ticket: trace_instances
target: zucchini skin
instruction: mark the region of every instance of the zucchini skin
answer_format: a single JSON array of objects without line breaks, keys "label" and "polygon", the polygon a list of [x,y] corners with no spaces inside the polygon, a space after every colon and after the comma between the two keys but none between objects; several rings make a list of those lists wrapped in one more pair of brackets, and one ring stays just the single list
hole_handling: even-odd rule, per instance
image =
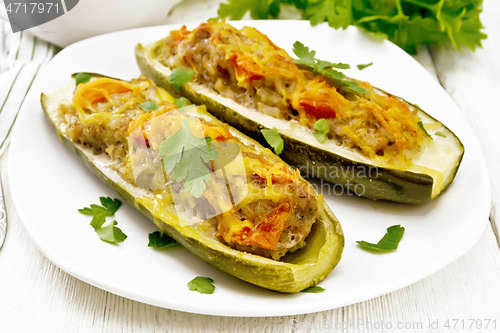
[{"label": "zucchini skin", "polygon": [[[314,224],[310,234],[306,239],[307,245],[302,249],[287,255],[278,261],[235,250],[217,241],[208,239],[190,227],[183,227],[176,223],[175,216],[169,218],[154,209],[154,205],[142,198],[138,198],[128,191],[125,186],[107,176],[92,161],[84,150],[59,131],[58,127],[51,117],[48,108],[48,97],[42,93],[41,102],[44,112],[62,143],[69,149],[74,152],[87,168],[126,201],[135,207],[163,231],[175,239],[188,250],[206,262],[242,280],[267,289],[285,293],[295,293],[314,285],[326,278],[339,262],[341,258],[344,246],[344,237],[341,225],[328,206],[324,203],[323,212]],[[240,133],[235,134],[257,145],[259,144]]]},{"label": "zucchini skin", "polygon": [[[339,184],[350,195],[355,195],[374,200],[380,200],[411,204],[421,204],[431,201],[438,196],[433,197],[433,177],[427,174],[393,169],[389,167],[381,167],[365,163],[358,162],[327,150],[315,147],[289,136],[279,133],[284,141],[284,148],[280,156],[286,161],[308,175],[322,179],[334,184],[333,189],[335,194],[335,185]],[[170,69],[159,63],[156,59],[165,42],[161,40],[155,43],[145,46],[138,44],[136,48],[136,61],[142,73],[147,77],[155,81],[157,85],[166,89],[174,95],[181,95],[187,98],[195,104],[205,104],[209,112],[222,121],[227,123],[256,140],[265,146],[269,146],[261,133],[261,129],[268,129],[261,124],[245,117],[236,111],[211,98],[193,89],[189,83],[184,84],[178,92],[168,81]],[[462,150],[462,154],[454,168],[452,177],[442,187],[439,194],[446,190],[456,175],[461,161],[463,157],[463,146],[458,138]],[[431,118],[435,119],[419,108],[419,110]],[[331,176],[334,169],[335,174]]]}]

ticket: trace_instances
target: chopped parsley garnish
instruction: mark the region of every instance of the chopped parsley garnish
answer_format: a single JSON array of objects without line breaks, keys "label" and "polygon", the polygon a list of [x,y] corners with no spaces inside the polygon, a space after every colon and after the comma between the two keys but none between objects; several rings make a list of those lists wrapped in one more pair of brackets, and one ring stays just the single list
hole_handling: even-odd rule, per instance
[{"label": "chopped parsley garnish", "polygon": [[374,64],[373,63],[372,61],[371,63],[367,64],[358,64],[357,67],[359,70],[362,70]]},{"label": "chopped parsley garnish", "polygon": [[206,294],[211,294],[215,291],[215,286],[211,283],[213,283],[213,279],[206,277],[202,277],[198,276],[186,284],[188,285],[189,290],[194,291],[198,291],[199,293]]},{"label": "chopped parsley garnish", "polygon": [[303,290],[300,292],[311,293],[319,293],[325,291],[325,289],[321,287],[317,286],[312,286],[314,287],[310,287]]},{"label": "chopped parsley garnish", "polygon": [[447,137],[446,134],[440,131],[436,131],[434,134],[437,136],[439,136],[445,138]]},{"label": "chopped parsley garnish", "polygon": [[293,46],[293,51],[299,59],[295,59],[294,63],[314,73],[319,74],[330,80],[351,91],[362,94],[369,94],[369,91],[363,88],[359,87],[357,82],[347,79],[343,73],[333,69],[334,68],[349,68],[347,64],[337,63],[337,64],[326,61],[319,60],[315,58],[316,51],[309,51],[309,48],[305,46],[300,42],[296,41]]},{"label": "chopped parsley garnish", "polygon": [[371,243],[364,241],[356,241],[362,248],[371,250],[380,251],[392,251],[397,249],[398,245],[402,238],[404,234],[405,228],[399,225],[395,225],[388,228],[386,233],[380,241],[376,244]]},{"label": "chopped parsley garnish", "polygon": [[100,197],[100,202],[102,206],[95,204],[90,204],[90,208],[86,207],[85,208],[77,210],[81,213],[85,215],[94,215],[102,213],[106,216],[113,216],[116,211],[118,210],[122,203],[119,199],[112,199],[109,197]]},{"label": "chopped parsley garnish", "polygon": [[91,75],[87,73],[77,73],[75,76],[76,84],[76,86],[77,88],[79,84],[83,84],[89,82],[91,78]]},{"label": "chopped parsley garnish", "polygon": [[148,247],[159,248],[163,248],[170,247],[179,243],[176,240],[169,236],[165,233],[162,234],[161,232],[157,231],[154,232],[149,234],[149,237],[148,235],[149,240]]},{"label": "chopped parsley garnish", "polygon": [[170,76],[169,80],[169,84],[170,84],[174,85],[175,89],[179,90],[182,86],[184,84],[190,80],[193,76],[195,73],[195,71],[191,69],[187,70],[181,67],[176,67],[178,68],[173,69]]},{"label": "chopped parsley garnish", "polygon": [[146,112],[155,111],[160,109],[160,108],[155,101],[149,101],[139,104],[139,107],[143,109]]},{"label": "chopped parsley garnish", "polygon": [[102,241],[113,243],[119,243],[125,240],[127,237],[120,228],[116,227],[117,223],[116,221],[109,223],[103,227],[103,226],[106,221],[106,216],[113,216],[122,204],[120,200],[116,199],[112,199],[109,197],[100,197],[100,201],[102,206],[91,203],[90,208],[86,207],[78,210],[81,214],[93,216],[90,224],[94,229]]},{"label": "chopped parsley garnish", "polygon": [[283,151],[284,147],[284,141],[281,137],[277,129],[273,128],[274,129],[262,129],[261,131],[268,144],[272,147],[277,155],[278,155]]},{"label": "chopped parsley garnish", "polygon": [[459,50],[464,46],[474,50],[477,46],[481,46],[481,40],[487,37],[481,30],[483,26],[480,20],[480,14],[482,10],[482,0],[462,0],[458,1],[446,0],[423,1],[419,0],[392,0],[386,1],[364,0],[270,0],[228,0],[220,4],[218,11],[218,18],[224,18],[229,17],[233,20],[239,20],[249,11],[252,19],[261,19],[276,18],[281,10],[282,6],[294,7],[299,11],[302,18],[310,21],[313,26],[326,21],[334,29],[345,28],[352,25],[388,39],[409,53],[416,54],[418,45],[441,44],[451,42],[454,47]]},{"label": "chopped parsley garnish", "polygon": [[175,100],[173,104],[177,106],[180,109],[187,106],[189,101],[188,99],[184,97],[180,97]]},{"label": "chopped parsley garnish", "polygon": [[191,131],[188,126],[189,122],[183,119],[182,126],[175,134],[163,141],[160,146],[160,155],[165,156],[162,161],[162,165],[167,175],[173,171],[175,181],[179,182],[185,179],[184,187],[188,191],[195,197],[199,199],[206,187],[205,182],[210,179],[210,171],[203,162],[209,162],[217,159],[218,154],[214,146],[210,144],[212,138],[208,137],[198,138]]},{"label": "chopped parsley garnish", "polygon": [[95,229],[96,232],[102,241],[108,242],[111,243],[119,243],[124,241],[127,237],[128,236],[124,234],[120,228],[116,227],[117,223],[117,221],[113,221],[112,223],[108,223],[106,226],[99,228]]},{"label": "chopped parsley garnish", "polygon": [[106,220],[106,215],[102,213],[98,213],[98,214],[92,216],[92,220],[91,220],[90,224],[94,229],[98,229],[102,227]]},{"label": "chopped parsley garnish", "polygon": [[79,85],[80,84],[84,84],[90,81],[91,79],[91,75],[87,73],[77,73],[75,76],[76,85],[75,86],[75,92]]},{"label": "chopped parsley garnish", "polygon": [[318,67],[324,67],[322,66],[328,67],[332,66],[331,67],[339,69],[350,69],[350,65],[349,64],[339,63],[332,63],[325,61],[319,60],[318,63]]},{"label": "chopped parsley garnish", "polygon": [[425,132],[426,136],[430,138],[432,141],[432,138],[426,130],[421,120],[420,122],[419,120],[418,124],[423,131]]},{"label": "chopped parsley garnish", "polygon": [[327,135],[330,131],[329,124],[327,120],[325,119],[319,119],[319,120],[315,122],[314,128],[317,130],[313,133],[317,140],[321,143],[323,143],[326,139]]}]

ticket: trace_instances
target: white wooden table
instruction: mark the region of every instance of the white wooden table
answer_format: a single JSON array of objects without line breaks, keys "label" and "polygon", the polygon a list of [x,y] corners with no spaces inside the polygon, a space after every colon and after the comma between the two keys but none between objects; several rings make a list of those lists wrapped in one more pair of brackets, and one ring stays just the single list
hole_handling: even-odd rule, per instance
[{"label": "white wooden table", "polygon": [[[500,240],[498,232],[500,224],[500,138],[499,133],[500,105],[496,100],[500,94],[500,20],[496,17],[500,11],[500,3],[496,0],[485,0],[482,21],[489,36],[483,43],[484,48],[471,53],[468,49],[458,53],[451,46],[423,48],[416,59],[435,76],[460,107],[472,126],[486,156],[492,187],[492,210],[489,224],[479,242],[464,256],[440,271],[412,285],[382,297],[337,309],[305,315],[263,318],[234,318],[190,314],[151,306],[117,296],[89,285],[65,273],[46,259],[27,235],[12,203],[8,181],[8,152],[1,157],[0,162],[8,215],[8,229],[6,241],[0,252],[0,332],[222,332],[294,332],[292,323],[316,324],[316,329],[294,330],[300,332],[325,332],[329,329],[318,327],[319,323],[330,325],[340,323],[345,326],[335,332],[430,332],[438,322],[439,328],[431,332],[500,332]],[[169,12],[169,23],[197,21],[215,16],[220,0],[186,0]],[[469,329],[470,319],[496,320],[496,331],[492,323],[488,329]],[[459,321],[455,330],[444,328],[445,321],[454,324],[454,320],[464,320],[465,329]],[[402,329],[382,329],[382,322],[403,325]]]}]

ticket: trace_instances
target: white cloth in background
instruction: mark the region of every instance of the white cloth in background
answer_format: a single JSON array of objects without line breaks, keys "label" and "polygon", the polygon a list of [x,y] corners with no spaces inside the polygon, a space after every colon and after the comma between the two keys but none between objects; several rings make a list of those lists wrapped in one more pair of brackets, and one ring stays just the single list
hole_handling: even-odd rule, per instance
[{"label": "white cloth in background", "polygon": [[56,48],[49,43],[32,36],[24,31],[16,33],[12,33],[8,23],[0,20],[0,46],[1,50],[0,59],[0,156],[4,153],[9,144],[11,135],[19,112],[27,94],[41,68],[51,59],[56,52]]}]

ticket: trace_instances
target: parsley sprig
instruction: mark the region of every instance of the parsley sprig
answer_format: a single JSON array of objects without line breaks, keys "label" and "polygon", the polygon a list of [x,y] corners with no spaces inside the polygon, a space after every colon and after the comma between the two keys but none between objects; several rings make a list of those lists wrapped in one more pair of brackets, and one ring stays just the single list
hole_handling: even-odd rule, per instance
[{"label": "parsley sprig", "polygon": [[404,234],[405,228],[399,225],[395,225],[388,228],[386,233],[383,237],[377,244],[371,243],[364,241],[356,241],[361,247],[369,250],[382,251],[392,251],[397,249],[398,245],[402,238]]},{"label": "parsley sprig", "polygon": [[189,290],[194,291],[198,291],[199,293],[206,294],[211,294],[215,291],[215,286],[213,284],[213,279],[206,277],[202,277],[198,276],[195,278],[187,283]]},{"label": "parsley sprig", "polygon": [[185,180],[184,188],[188,191],[195,197],[199,199],[206,187],[205,182],[210,179],[210,171],[203,162],[213,161],[217,159],[218,154],[214,146],[210,144],[211,138],[208,136],[201,138],[196,137],[191,131],[188,126],[189,122],[183,119],[182,126],[175,134],[163,141],[160,146],[160,155],[165,156],[162,161],[162,165],[166,174],[174,173],[174,178],[177,183]]},{"label": "parsley sprig", "polygon": [[240,20],[249,10],[252,19],[261,19],[276,18],[280,12],[282,6],[293,6],[298,9],[303,19],[309,20],[312,26],[326,21],[330,27],[337,29],[354,25],[364,30],[386,38],[402,48],[409,53],[415,54],[419,45],[452,43],[455,48],[460,50],[463,45],[473,50],[481,44],[481,40],[488,37],[480,30],[484,28],[480,20],[480,14],[482,10],[482,0],[437,0],[433,1],[411,0],[386,0],[382,2],[377,0],[262,0],[229,0],[221,4],[218,10],[219,18],[229,17],[233,20]]},{"label": "parsley sprig", "polygon": [[138,105],[138,106],[144,110],[145,112],[156,111],[160,109],[160,108],[155,101],[147,101],[145,102]]},{"label": "parsley sprig", "polygon": [[372,61],[371,63],[365,64],[358,64],[357,67],[359,70],[362,70],[374,64],[373,63]]},{"label": "parsley sprig", "polygon": [[102,225],[105,221],[105,218],[103,218],[101,226],[99,228],[95,228],[96,233],[97,233],[101,240],[110,243],[119,243],[124,241],[127,237],[127,235],[123,233],[121,229],[117,227],[116,228],[117,222],[115,219],[112,223],[108,223],[106,226],[102,227]]},{"label": "parsley sprig", "polygon": [[186,83],[194,76],[195,72],[195,71],[191,69],[187,70],[181,67],[176,67],[178,68],[173,69],[169,78],[169,84],[170,84],[174,85],[175,89],[179,90],[182,86],[182,85]]},{"label": "parsley sprig", "polygon": [[99,197],[101,205],[91,204],[90,207],[85,207],[78,210],[81,214],[92,216],[91,225],[102,241],[113,243],[119,243],[124,241],[127,237],[120,228],[116,227],[117,223],[115,220],[103,227],[107,216],[113,216],[122,204],[120,200],[116,199],[112,199],[109,197]]},{"label": "parsley sprig", "polygon": [[327,135],[330,131],[329,124],[327,120],[322,118],[323,119],[320,119],[315,122],[314,129],[316,130],[313,134],[320,143],[322,143],[326,140],[327,136]]},{"label": "parsley sprig", "polygon": [[264,137],[268,143],[274,150],[277,155],[281,154],[284,148],[284,141],[276,128],[271,128],[273,129],[262,129],[261,131]]},{"label": "parsley sprig", "polygon": [[314,73],[319,74],[352,92],[363,94],[370,94],[367,90],[358,86],[358,83],[347,78],[343,73],[332,68],[343,69],[350,69],[349,65],[341,63],[333,63],[321,60],[315,58],[316,51],[311,50],[298,41],[296,41],[293,46],[293,51],[299,59],[295,59],[294,63],[300,67],[308,70]]},{"label": "parsley sprig", "polygon": [[114,214],[119,208],[122,204],[121,200],[116,199],[112,199],[109,197],[100,197],[100,202],[102,206],[95,204],[91,204],[90,207],[85,207],[77,211],[85,215],[92,215],[103,214],[106,216],[113,216]]},{"label": "parsley sprig", "polygon": [[166,248],[178,244],[176,240],[169,236],[165,233],[162,234],[161,232],[157,231],[154,232],[149,234],[148,239],[149,237],[149,240],[148,247],[159,248]]},{"label": "parsley sprig", "polygon": [[317,293],[324,292],[325,290],[325,289],[319,286],[312,286],[314,287],[310,287],[303,290],[300,292],[309,293]]},{"label": "parsley sprig", "polygon": [[76,90],[80,84],[84,84],[90,81],[91,79],[91,75],[87,73],[77,73],[75,76],[75,92]]},{"label": "parsley sprig", "polygon": [[189,100],[188,99],[184,97],[180,97],[175,100],[173,104],[177,106],[180,109],[187,106],[189,102]]}]

